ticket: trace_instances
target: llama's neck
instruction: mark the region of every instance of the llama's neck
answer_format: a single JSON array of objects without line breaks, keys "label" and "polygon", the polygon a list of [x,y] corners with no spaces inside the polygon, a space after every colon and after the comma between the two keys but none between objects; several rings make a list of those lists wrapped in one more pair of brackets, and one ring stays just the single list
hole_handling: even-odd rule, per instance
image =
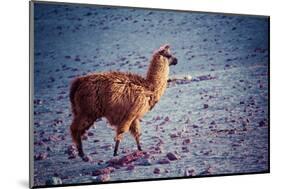
[{"label": "llama's neck", "polygon": [[151,84],[153,92],[155,93],[156,100],[158,101],[163,94],[166,88],[167,84],[168,77],[169,73],[169,66],[168,64],[166,59],[156,54],[157,55],[154,55],[151,61],[147,74],[146,78],[149,83]]}]

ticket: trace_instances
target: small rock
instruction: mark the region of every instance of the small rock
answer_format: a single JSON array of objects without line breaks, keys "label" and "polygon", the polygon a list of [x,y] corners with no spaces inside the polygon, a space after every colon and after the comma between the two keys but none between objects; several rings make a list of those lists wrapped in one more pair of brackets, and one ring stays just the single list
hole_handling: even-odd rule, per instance
[{"label": "small rock", "polygon": [[36,99],[38,100],[34,100],[34,104],[39,105],[43,104],[43,100]]},{"label": "small rock", "polygon": [[138,164],[139,165],[143,166],[147,166],[152,165],[152,163],[150,159],[141,159]]},{"label": "small rock", "polygon": [[46,150],[50,152],[52,151],[50,147],[48,145],[46,149]]},{"label": "small rock", "polygon": [[40,153],[34,156],[35,160],[44,160],[48,157],[48,153],[46,152],[42,152],[44,153]]},{"label": "small rock", "polygon": [[89,136],[93,136],[95,134],[91,132],[88,132],[87,135]]},{"label": "small rock", "polygon": [[107,175],[111,173],[115,170],[113,167],[106,167],[108,168],[99,169],[92,172],[92,176],[105,175]]},{"label": "small rock", "polygon": [[52,177],[52,178],[47,180],[46,183],[46,185],[57,185],[62,184],[62,180],[58,177]]},{"label": "small rock", "polygon": [[93,13],[89,12],[84,15],[85,16],[91,16],[92,14]]},{"label": "small rock", "polygon": [[77,154],[77,153],[76,149],[74,145],[69,145],[66,151],[64,152],[70,156],[67,158],[72,159],[76,158]]},{"label": "small rock", "polygon": [[204,170],[201,174],[200,172],[200,175],[209,175],[213,173],[213,170],[211,166],[208,166],[205,171]]},{"label": "small rock", "polygon": [[167,117],[169,116],[165,117],[164,121],[166,122],[170,121],[169,117]]},{"label": "small rock", "polygon": [[107,145],[101,146],[100,148],[102,149],[109,150],[113,148],[111,144],[109,144]]},{"label": "small rock", "polygon": [[78,62],[82,60],[78,57],[77,56],[74,60]]},{"label": "small rock", "polygon": [[185,145],[190,144],[191,143],[191,139],[186,139],[184,140],[183,140],[182,144]]},{"label": "small rock", "polygon": [[236,131],[232,129],[228,131],[228,134],[235,134],[236,132]]},{"label": "small rock", "polygon": [[209,124],[214,125],[217,123],[214,121],[213,121]]},{"label": "small rock", "polygon": [[155,168],[153,172],[155,174],[160,174],[162,170],[159,168]]},{"label": "small rock", "polygon": [[264,127],[266,124],[264,120],[263,120],[259,122],[259,126],[262,127]]},{"label": "small rock", "polygon": [[183,152],[189,152],[188,147],[187,146],[183,146],[182,148]]},{"label": "small rock", "polygon": [[155,116],[155,121],[157,121],[161,119],[160,115],[159,117],[158,115],[156,118]]},{"label": "small rock", "polygon": [[170,152],[166,155],[167,157],[170,161],[174,161],[179,159],[181,158],[177,155],[171,152]]},{"label": "small rock", "polygon": [[248,122],[243,120],[242,122],[242,126],[245,127],[248,125]]},{"label": "small rock", "polygon": [[195,170],[193,169],[185,169],[184,176],[195,176]]},{"label": "small rock", "polygon": [[204,109],[206,109],[210,106],[207,104],[205,104],[203,105]]},{"label": "small rock", "polygon": [[194,128],[199,128],[199,126],[194,124],[194,125],[191,126]]},{"label": "small rock", "polygon": [[171,138],[175,138],[180,136],[176,133],[171,133],[170,136]]},{"label": "small rock", "polygon": [[108,161],[108,164],[114,167],[120,167],[122,166],[131,164],[133,162],[138,160],[139,159],[144,157],[145,153],[146,152],[141,151],[137,151],[135,152],[134,152],[130,154],[128,154],[120,158],[114,158]]},{"label": "small rock", "polygon": [[169,164],[171,162],[167,159],[162,159],[157,162],[159,164]]},{"label": "small rock", "polygon": [[99,175],[96,179],[97,182],[106,182],[110,180],[110,175],[109,174],[105,174],[103,175]]},{"label": "small rock", "polygon": [[131,171],[135,169],[135,166],[133,165],[129,165],[126,170],[127,170]]}]

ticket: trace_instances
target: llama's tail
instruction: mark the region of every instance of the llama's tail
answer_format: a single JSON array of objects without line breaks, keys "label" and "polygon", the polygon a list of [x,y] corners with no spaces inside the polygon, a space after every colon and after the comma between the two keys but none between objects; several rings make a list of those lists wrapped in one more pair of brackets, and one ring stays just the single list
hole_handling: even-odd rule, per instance
[{"label": "llama's tail", "polygon": [[70,96],[69,94],[72,110],[73,114],[76,115],[77,115],[77,112],[74,98],[75,96],[75,94],[80,84],[80,80],[81,79],[77,78],[75,79],[74,79],[71,85],[70,92]]}]

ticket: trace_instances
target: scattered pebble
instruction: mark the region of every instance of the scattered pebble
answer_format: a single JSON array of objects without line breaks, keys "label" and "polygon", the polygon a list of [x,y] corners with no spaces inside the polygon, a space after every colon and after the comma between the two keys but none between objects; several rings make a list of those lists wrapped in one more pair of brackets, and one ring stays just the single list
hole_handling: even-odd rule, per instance
[{"label": "scattered pebble", "polygon": [[259,122],[259,126],[262,127],[266,126],[266,122],[263,120]]},{"label": "scattered pebble", "polygon": [[170,162],[170,160],[168,159],[160,159],[160,161],[159,159],[157,163],[160,164],[169,164]]},{"label": "scattered pebble", "polygon": [[153,172],[155,174],[160,174],[162,171],[162,169],[160,168],[155,168]]},{"label": "scattered pebble", "polygon": [[59,185],[63,183],[61,179],[58,177],[52,177],[52,178],[47,180],[46,183],[46,185],[49,185],[47,186],[52,185]]},{"label": "scattered pebble", "polygon": [[168,153],[167,153],[166,157],[167,155],[167,157],[170,161],[174,161],[180,159],[180,157],[174,153],[170,152]]},{"label": "scattered pebble", "polygon": [[194,128],[199,128],[199,126],[194,124],[194,125],[191,126]]},{"label": "scattered pebble", "polygon": [[144,157],[145,153],[146,152],[141,151],[138,151],[134,152],[130,154],[128,154],[120,158],[114,158],[108,161],[108,163],[109,165],[114,167],[118,167],[122,166],[127,165],[135,161],[136,161],[141,158]]},{"label": "scattered pebble", "polygon": [[88,132],[87,135],[89,136],[93,136],[95,134],[91,132]]},{"label": "scattered pebble", "polygon": [[167,115],[164,120],[166,122],[170,121],[170,119]]},{"label": "scattered pebble", "polygon": [[48,155],[48,153],[47,152],[43,152],[41,153],[40,153],[34,156],[35,160],[43,160],[47,159]]},{"label": "scattered pebble", "polygon": [[96,181],[99,182],[106,182],[110,180],[110,175],[108,174],[105,174],[97,176]]},{"label": "scattered pebble", "polygon": [[213,121],[209,124],[214,125],[217,123],[214,121]]},{"label": "scattered pebble", "polygon": [[126,170],[131,171],[135,169],[135,166],[133,165],[129,165]]},{"label": "scattered pebble", "polygon": [[195,175],[195,170],[191,168],[192,169],[185,169],[184,176],[195,176],[196,174]]},{"label": "scattered pebble", "polygon": [[154,118],[156,122],[157,121],[162,119],[160,118],[162,117],[158,116]]},{"label": "scattered pebble", "polygon": [[179,137],[178,133],[171,133],[170,136],[171,138],[175,138]]},{"label": "scattered pebble", "polygon": [[190,144],[192,142],[191,139],[184,139],[182,143],[184,145]]},{"label": "scattered pebble", "polygon": [[150,159],[140,159],[140,161],[136,164],[143,166],[147,166],[152,165],[152,163]]},{"label": "scattered pebble", "polygon": [[109,174],[113,172],[114,172],[115,168],[113,167],[105,167],[107,168],[99,169],[98,169],[92,172],[92,176],[96,176],[100,175]]},{"label": "scattered pebble", "polygon": [[66,151],[65,150],[66,155],[67,153],[69,157],[67,158],[72,159],[76,158],[77,154],[76,147],[73,145],[69,145]]},{"label": "scattered pebble", "polygon": [[209,175],[213,173],[214,172],[211,166],[209,166],[205,169],[207,170],[204,170],[204,171],[199,174],[201,175]]}]

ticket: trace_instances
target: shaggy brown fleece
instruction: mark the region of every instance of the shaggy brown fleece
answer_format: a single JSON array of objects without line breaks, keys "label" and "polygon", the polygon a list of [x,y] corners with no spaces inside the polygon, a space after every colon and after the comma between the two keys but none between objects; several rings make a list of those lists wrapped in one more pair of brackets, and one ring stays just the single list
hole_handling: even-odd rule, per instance
[{"label": "shaggy brown fleece", "polygon": [[124,132],[130,131],[135,138],[139,150],[141,150],[139,140],[140,134],[140,126],[139,119],[143,117],[144,114],[153,108],[165,91],[167,84],[170,64],[176,64],[176,59],[170,55],[169,46],[165,45],[154,53],[148,70],[146,78],[130,73],[114,72],[96,73],[77,78],[72,83],[70,91],[70,99],[74,116],[71,126],[71,133],[74,142],[77,146],[80,156],[84,156],[82,147],[81,136],[98,118],[105,117],[116,130],[116,142],[114,155],[117,155],[118,146]]}]

